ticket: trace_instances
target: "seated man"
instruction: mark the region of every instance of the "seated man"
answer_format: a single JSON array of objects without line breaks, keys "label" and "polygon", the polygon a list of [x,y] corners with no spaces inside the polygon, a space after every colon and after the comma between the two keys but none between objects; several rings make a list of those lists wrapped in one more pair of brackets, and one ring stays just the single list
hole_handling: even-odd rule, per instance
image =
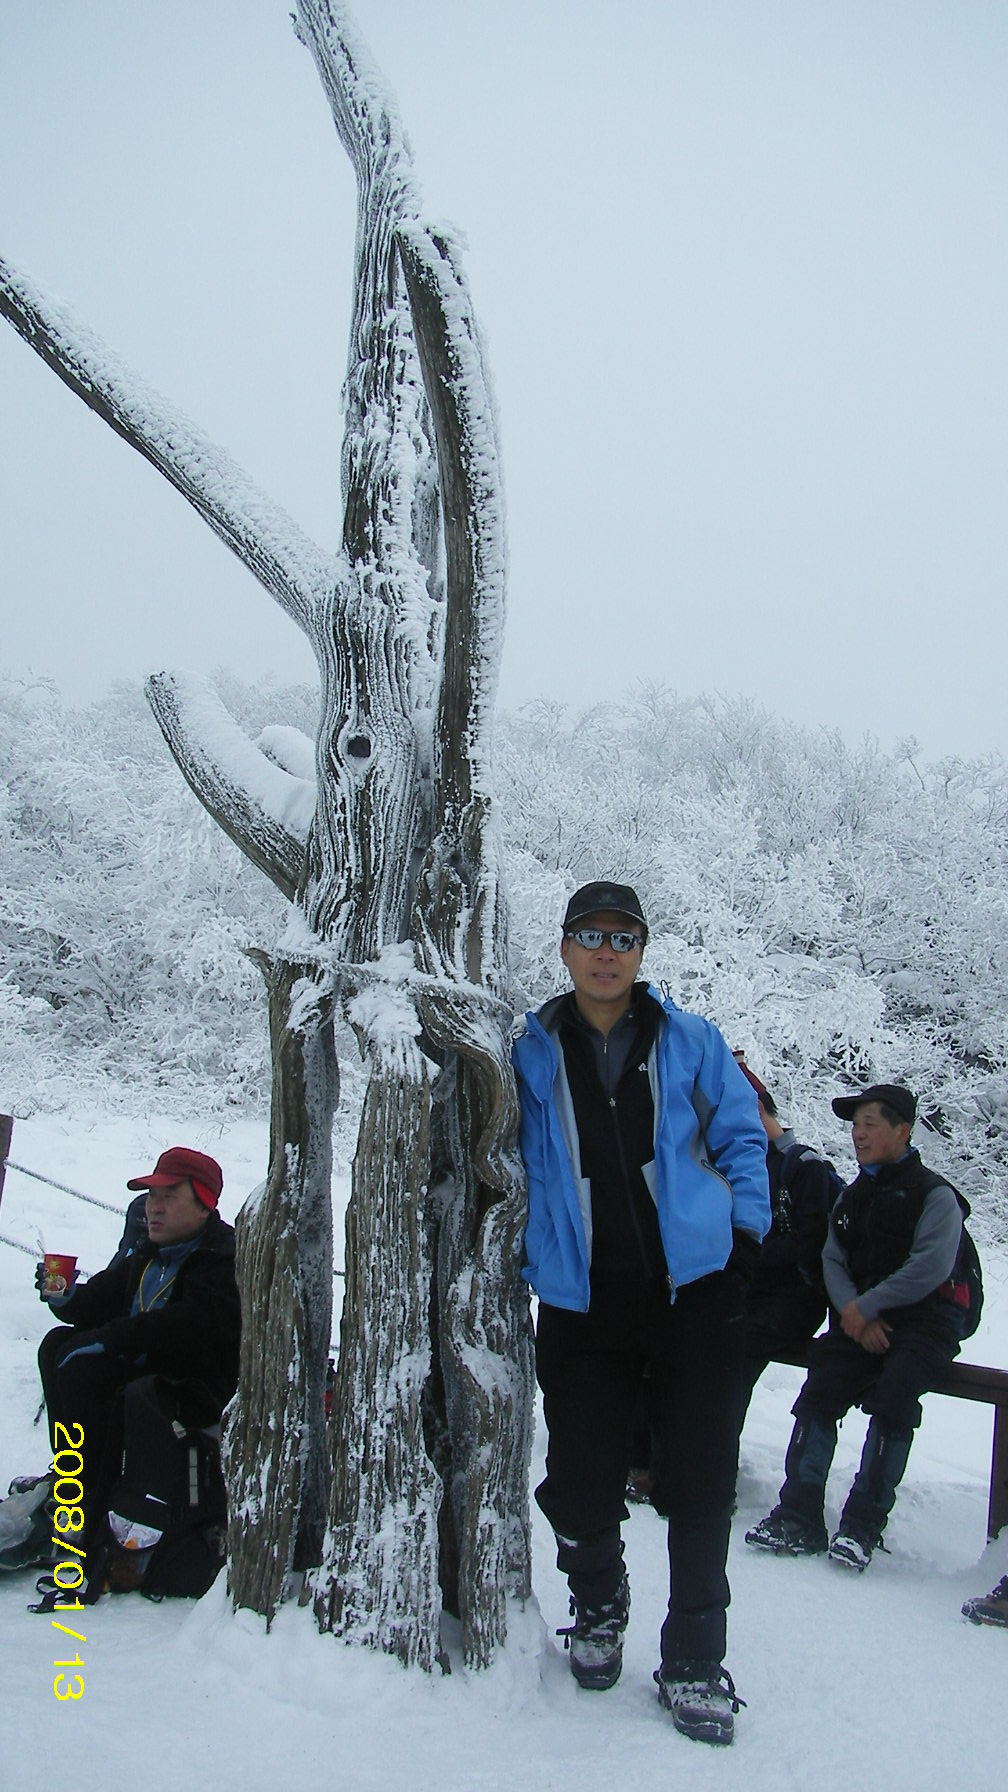
[{"label": "seated man", "polygon": [[856,1403],[871,1416],[860,1465],[829,1548],[830,1559],[863,1571],[879,1543],[921,1418],[920,1395],[942,1379],[959,1349],[961,1318],[953,1276],[963,1229],[958,1195],[941,1177],[925,1168],[909,1141],[917,1107],[915,1095],[900,1085],[874,1085],[857,1095],[833,1100],[833,1112],[852,1121],[852,1141],[861,1172],[834,1206],[822,1262],[831,1309],[829,1331],[812,1342],[808,1376],[793,1409],[795,1419],[778,1506],[746,1536],[746,1543],[778,1553],[809,1554],[827,1551],[823,1496],[837,1440],[837,1422]]},{"label": "seated man", "polygon": [[138,1581],[175,1508],[179,1469],[173,1441],[216,1426],[237,1382],[241,1316],[234,1267],[234,1232],[215,1212],[223,1181],[219,1165],[209,1156],[183,1146],[161,1154],[153,1173],[129,1180],[129,1189],[146,1189],[146,1234],[89,1281],[48,1302],[62,1323],[44,1336],[39,1351],[39,1364],[54,1454],[70,1445],[83,1453],[83,1526],[75,1541],[88,1552],[88,1579],[93,1581],[98,1554],[115,1562],[117,1543],[134,1549],[132,1582]]}]

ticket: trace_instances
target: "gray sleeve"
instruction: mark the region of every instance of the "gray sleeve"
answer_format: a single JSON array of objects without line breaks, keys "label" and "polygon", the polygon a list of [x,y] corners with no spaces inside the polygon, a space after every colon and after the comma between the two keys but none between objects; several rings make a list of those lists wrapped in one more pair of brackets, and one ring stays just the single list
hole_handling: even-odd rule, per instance
[{"label": "gray sleeve", "polygon": [[916,1229],[910,1253],[900,1268],[873,1288],[857,1298],[859,1309],[867,1321],[890,1309],[910,1305],[932,1293],[950,1276],[959,1246],[962,1228],[962,1216],[955,1193],[949,1186],[942,1184],[930,1191]]},{"label": "gray sleeve", "polygon": [[848,1272],[845,1255],[836,1237],[831,1217],[822,1257],[823,1273],[830,1304],[839,1312],[851,1300],[857,1297],[857,1290]]}]

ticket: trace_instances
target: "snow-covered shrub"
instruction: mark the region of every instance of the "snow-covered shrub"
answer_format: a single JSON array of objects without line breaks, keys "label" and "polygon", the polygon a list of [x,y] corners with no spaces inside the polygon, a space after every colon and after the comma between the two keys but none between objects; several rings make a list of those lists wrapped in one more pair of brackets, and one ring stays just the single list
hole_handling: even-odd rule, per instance
[{"label": "snow-covered shrub", "polygon": [[800,1130],[852,1169],[849,1146],[829,1107],[831,1095],[868,1080],[906,1080],[921,1094],[922,1148],[977,1204],[978,1231],[993,1231],[1008,1222],[1006,1128],[1008,1117],[1008,770],[999,759],[918,769],[913,742],[889,757],[871,740],[852,750],[835,733],[799,729],[776,720],[746,700],[682,700],[660,689],[643,687],[622,702],[577,712],[539,702],[501,721],[499,783],[512,890],[512,966],[516,1003],[535,1004],[563,982],[558,956],[559,922],[567,895],[581,882],[604,875],[636,884],[652,925],[645,970],[682,1004],[711,1016],[765,1077]]},{"label": "snow-covered shrub", "polygon": [[[511,992],[516,1009],[538,1004],[564,981],[558,950],[560,915],[575,885],[603,874],[635,883],[652,922],[645,969],[681,1003],[709,1015],[762,1073],[801,1132],[852,1168],[847,1138],[830,1113],[830,1096],[866,1080],[906,1079],[921,1095],[923,1152],[975,1201],[980,1236],[1008,1226],[1008,771],[1000,758],[919,768],[912,742],[890,757],[869,740],[852,749],[833,733],[792,728],[745,701],[687,700],[644,686],[621,702],[579,712],[540,702],[498,721],[498,789],[510,904]],[[86,1091],[89,1098],[260,1108],[270,1093],[263,983],[243,948],[273,943],[285,912],[282,900],[215,827],[181,781],[139,692],[120,688],[89,709],[65,709],[50,686],[0,678],[0,1107],[52,1108]],[[217,674],[228,707],[252,735],[268,726],[314,734],[316,697],[310,690],[243,685]],[[338,1041],[344,1095],[337,1119],[340,1155],[351,1155],[362,1078],[350,1031]],[[278,749],[289,755],[298,741],[278,730]]]},{"label": "snow-covered shrub", "polygon": [[52,688],[7,680],[0,683],[0,853],[0,945],[5,983],[19,997],[20,1052],[6,1053],[0,1095],[19,1112],[86,1088],[96,1099],[122,1085],[128,1100],[140,1090],[167,1106],[177,1099],[206,1111],[223,1103],[256,1106],[268,1095],[269,1074],[263,982],[242,948],[273,938],[282,906],[210,821],[181,781],[139,692],[118,688],[103,702],[78,711],[64,708]]}]

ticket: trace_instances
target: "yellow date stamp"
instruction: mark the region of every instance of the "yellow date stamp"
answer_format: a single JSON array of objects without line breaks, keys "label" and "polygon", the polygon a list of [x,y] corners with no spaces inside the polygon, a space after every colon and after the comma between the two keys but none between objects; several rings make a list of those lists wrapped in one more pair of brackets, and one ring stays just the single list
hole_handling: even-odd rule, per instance
[{"label": "yellow date stamp", "polygon": [[[79,1594],[85,1579],[84,1565],[86,1553],[81,1543],[84,1525],[83,1502],[83,1426],[76,1422],[68,1427],[57,1421],[54,1426],[54,1441],[57,1446],[53,1461],[54,1485],[53,1543],[58,1554],[52,1577],[62,1597],[52,1606],[55,1613],[69,1613],[84,1609]],[[73,1658],[54,1658],[54,1697],[58,1703],[78,1702],[84,1694],[83,1659],[79,1649]],[[86,1636],[70,1624],[53,1616],[52,1627],[80,1645],[86,1645]]]}]

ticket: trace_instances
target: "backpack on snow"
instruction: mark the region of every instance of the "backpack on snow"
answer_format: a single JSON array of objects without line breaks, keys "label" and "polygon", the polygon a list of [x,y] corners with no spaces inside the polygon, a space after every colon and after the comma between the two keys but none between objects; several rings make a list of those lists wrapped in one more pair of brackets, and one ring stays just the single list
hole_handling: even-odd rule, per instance
[{"label": "backpack on snow", "polygon": [[106,1490],[108,1513],[128,1522],[156,1525],[162,1536],[150,1551],[141,1579],[129,1578],[130,1552],[115,1541],[108,1515],[103,1519],[87,1556],[88,1599],[98,1598],[105,1585],[119,1591],[135,1588],[151,1599],[178,1597],[199,1598],[208,1590],[225,1560],[226,1492],[220,1462],[219,1424],[201,1427],[192,1423],[192,1405],[178,1397],[186,1386],[157,1376],[139,1379],[126,1390],[131,1399],[131,1422],[126,1428],[120,1475]]}]

